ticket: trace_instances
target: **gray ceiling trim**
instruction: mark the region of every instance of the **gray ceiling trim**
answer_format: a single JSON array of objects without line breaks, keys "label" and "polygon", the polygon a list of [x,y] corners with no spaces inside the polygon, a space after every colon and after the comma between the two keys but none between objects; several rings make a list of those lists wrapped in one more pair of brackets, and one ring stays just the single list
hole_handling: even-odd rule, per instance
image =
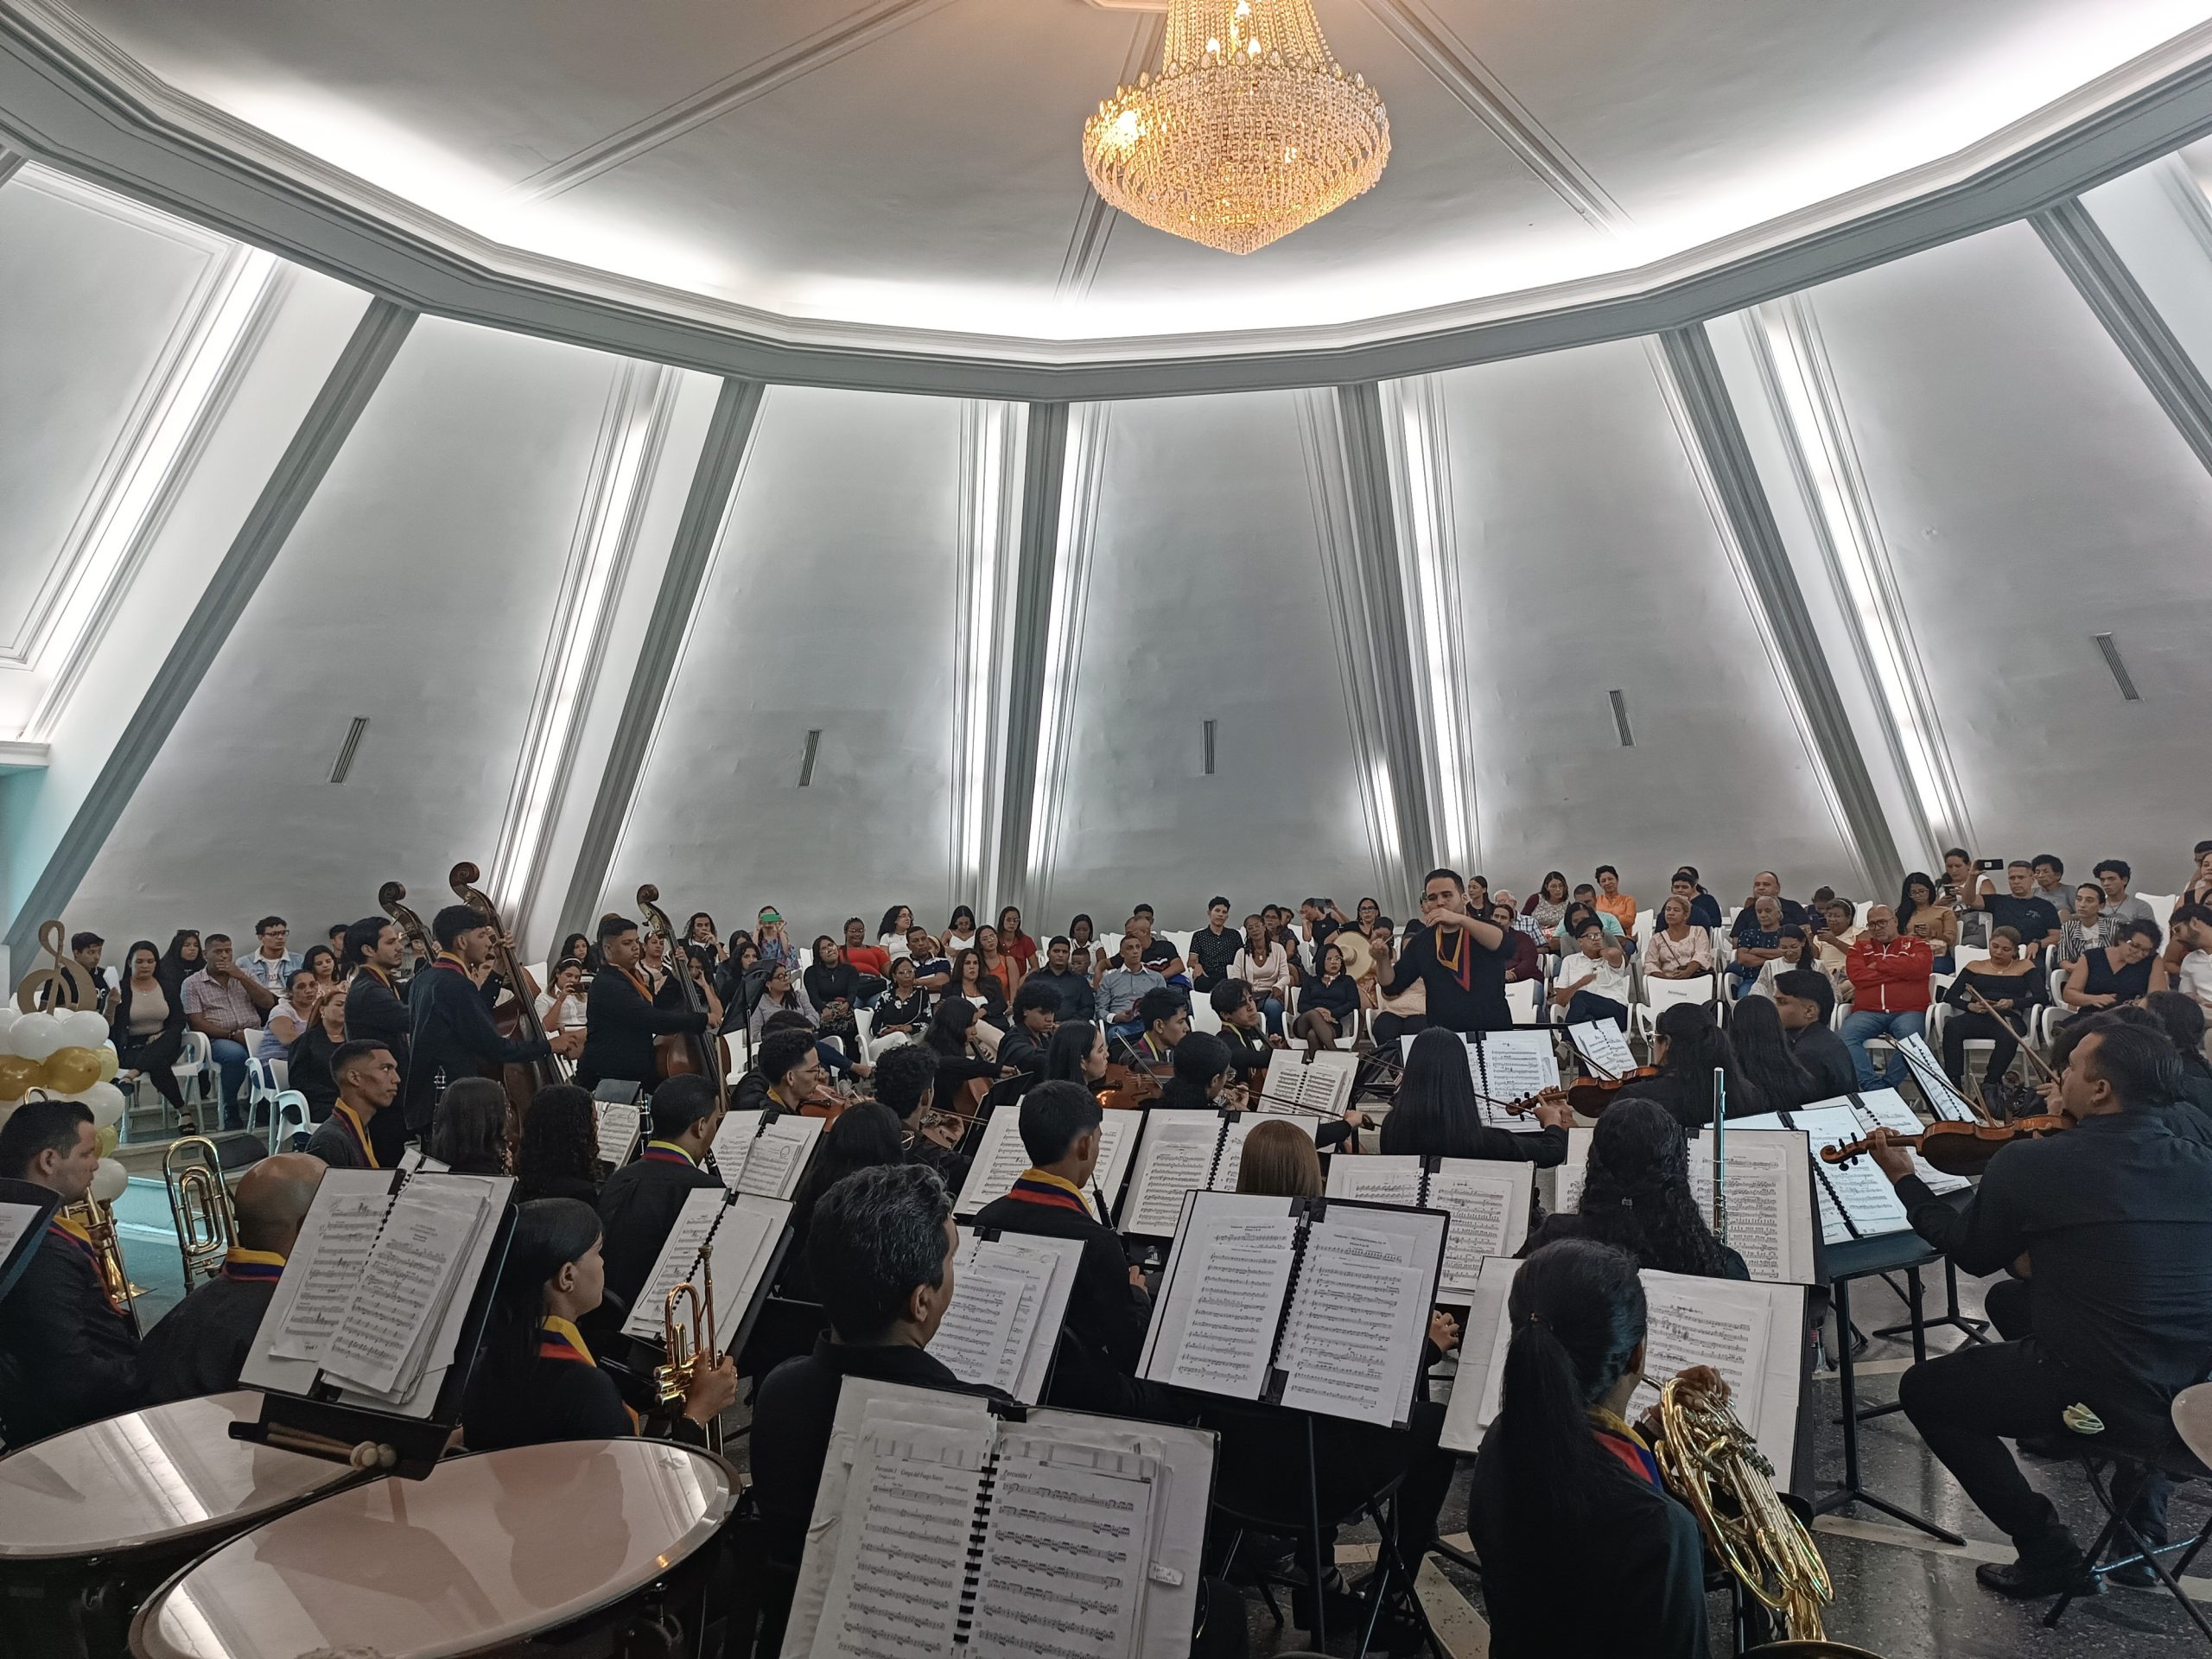
[{"label": "gray ceiling trim", "polygon": [[[1087,296],[1102,265],[1109,241],[1120,215],[1086,181],[1076,222],[1055,290],[1061,300],[1080,300]],[[1139,17],[1117,85],[1129,85],[1160,59],[1164,41],[1166,24],[1164,13]]]},{"label": "gray ceiling trim", "polygon": [[11,959],[27,960],[41,922],[63,912],[318,487],[410,331],[417,314],[380,299],[370,304],[181,630],[40,875],[31,884],[6,936]]},{"label": "gray ceiling trim", "polygon": [[1062,502],[1056,537],[1057,553],[1040,696],[1037,763],[1041,786],[1033,797],[1027,836],[1030,856],[1021,887],[1025,904],[1052,916],[1052,885],[1071,763],[1076,702],[1112,410],[1109,404],[1092,403],[1068,407],[1061,472]]},{"label": "gray ceiling trim", "polygon": [[1379,385],[1369,383],[1306,394],[1298,401],[1324,578],[1354,753],[1381,764],[1379,777],[1370,765],[1360,767],[1360,780],[1382,891],[1406,898],[1435,859],[1429,803],[1435,788],[1424,743],[1414,643],[1418,626],[1408,602],[1394,512],[1388,442]]},{"label": "gray ceiling trim", "polygon": [[[1036,791],[1061,523],[1063,487],[1068,454],[1070,410],[1065,404],[1039,403],[1029,406],[1025,444],[1020,521],[1012,572],[1011,613],[1005,649],[1008,672],[1000,760],[1001,786],[996,903],[1030,906],[1031,831]],[[1065,747],[1067,731],[1061,728],[1054,747]]]},{"label": "gray ceiling trim", "polygon": [[798,79],[942,7],[950,0],[879,0],[767,57],[747,65],[709,86],[521,181],[508,191],[505,199],[520,205],[556,196]]},{"label": "gray ceiling trim", "polygon": [[1774,663],[1811,763],[1838,817],[1839,829],[1872,892],[1895,891],[1904,874],[1898,852],[1809,614],[1704,326],[1666,332],[1655,341],[1654,366],[1692,465]]},{"label": "gray ceiling trim", "polygon": [[0,10],[0,143],[420,310],[722,375],[798,384],[1028,400],[1093,399],[1355,383],[1659,332],[1732,311],[2024,216],[2212,132],[2212,22],[2201,26],[1955,155],[1711,244],[1629,272],[1356,324],[1250,334],[1074,341],[985,338],[785,318],[501,247],[373,188],[161,83],[68,12],[43,0],[13,0]]},{"label": "gray ceiling trim", "polygon": [[18,151],[0,144],[0,185],[4,185],[10,177],[28,162],[29,158]]},{"label": "gray ceiling trim", "polygon": [[630,683],[561,912],[560,935],[584,930],[598,908],[612,863],[629,821],[638,785],[658,730],[667,693],[749,448],[766,388],[757,382],[731,378],[721,387],[644,637],[632,668]]},{"label": "gray ceiling trim", "polygon": [[1368,10],[1433,76],[1522,161],[1530,172],[1593,227],[1614,235],[1631,226],[1632,219],[1624,211],[1422,0],[1364,0]]},{"label": "gray ceiling trim", "polygon": [[2072,197],[2033,215],[2029,220],[2069,280],[2202,465],[2212,471],[2212,390],[2082,202]]}]

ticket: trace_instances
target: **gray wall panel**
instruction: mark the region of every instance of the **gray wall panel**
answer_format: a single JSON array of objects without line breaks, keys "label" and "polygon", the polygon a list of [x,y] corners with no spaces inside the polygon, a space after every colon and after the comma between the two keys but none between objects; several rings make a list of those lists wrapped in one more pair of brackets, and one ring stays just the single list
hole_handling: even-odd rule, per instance
[{"label": "gray wall panel", "polygon": [[[1485,875],[1522,896],[1552,868],[1581,882],[1601,860],[1620,866],[1624,887],[1656,905],[1675,864],[1689,861],[1726,900],[1741,897],[1758,868],[1777,868],[1789,892],[1847,884],[1851,865],[1642,345],[1621,343],[1462,371],[1441,377],[1449,417],[1463,623]],[[1636,746],[1619,746],[1607,691],[1623,690]]]},{"label": "gray wall panel", "polygon": [[[950,400],[776,387],[769,392],[608,883],[607,903],[629,912],[639,883],[655,882],[672,912],[709,910],[727,931],[772,902],[809,938],[862,910],[872,925],[890,902],[906,902],[939,926],[949,856],[948,804],[952,760],[954,583],[961,405]],[[810,785],[797,785],[809,730],[822,732]]]},{"label": "gray wall panel", "polygon": [[[2152,892],[2173,890],[2209,821],[2202,779],[2178,758],[2199,747],[2212,677],[2202,647],[2212,618],[2202,550],[2212,533],[2212,480],[2031,230],[2015,226],[1827,286],[1812,296],[1916,630],[1976,828],[1991,855],[2056,851],[2082,873],[2100,855],[2127,857]],[[2124,702],[2091,639],[2113,633],[2145,700]]]}]

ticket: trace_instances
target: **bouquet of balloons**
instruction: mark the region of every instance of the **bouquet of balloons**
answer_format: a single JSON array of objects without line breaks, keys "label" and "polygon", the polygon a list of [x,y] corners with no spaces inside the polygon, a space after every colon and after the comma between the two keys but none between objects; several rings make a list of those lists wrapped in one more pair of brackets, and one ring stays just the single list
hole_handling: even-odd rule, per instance
[{"label": "bouquet of balloons", "polygon": [[118,1071],[118,1055],[109,1039],[108,1020],[92,1010],[14,1013],[0,1005],[0,1124],[31,1094],[81,1103],[91,1111],[100,1141],[101,1162],[91,1190],[93,1198],[110,1204],[124,1192],[128,1178],[124,1165],[113,1156],[125,1108],[124,1095],[113,1081]]}]

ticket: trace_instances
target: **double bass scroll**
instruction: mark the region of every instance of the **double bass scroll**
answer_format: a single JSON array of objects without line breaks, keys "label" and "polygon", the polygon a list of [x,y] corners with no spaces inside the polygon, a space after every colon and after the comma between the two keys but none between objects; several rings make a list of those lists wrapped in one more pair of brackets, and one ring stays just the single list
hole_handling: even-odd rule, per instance
[{"label": "double bass scroll", "polygon": [[451,868],[448,885],[458,898],[483,917],[493,932],[493,964],[511,991],[511,999],[494,1007],[493,1018],[502,1036],[510,1042],[532,1042],[547,1047],[547,1054],[535,1060],[503,1065],[486,1064],[482,1074],[501,1082],[509,1099],[508,1140],[511,1151],[518,1148],[523,1120],[537,1090],[563,1080],[535,1007],[530,982],[518,963],[505,925],[491,899],[474,885],[480,879],[480,868],[465,861]]},{"label": "double bass scroll", "polygon": [[[678,1075],[701,1075],[712,1080],[718,1106],[728,1107],[728,1066],[722,1061],[721,1038],[714,1032],[711,1019],[706,1029],[697,1033],[664,1033],[656,1037],[654,1046],[660,1075],[664,1079]],[[670,972],[679,984],[686,1009],[707,1018],[711,1014],[695,970],[696,964],[664,911],[658,905],[659,889],[651,883],[639,886],[635,895],[647,928],[667,942]]]}]

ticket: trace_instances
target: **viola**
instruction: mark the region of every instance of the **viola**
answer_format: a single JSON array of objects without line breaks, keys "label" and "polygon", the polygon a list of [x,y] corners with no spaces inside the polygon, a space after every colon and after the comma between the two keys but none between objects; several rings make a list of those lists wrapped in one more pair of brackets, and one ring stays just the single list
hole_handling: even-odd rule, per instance
[{"label": "viola", "polygon": [[[2005,1124],[1946,1121],[1930,1124],[1916,1135],[1892,1135],[1889,1145],[1915,1148],[1932,1168],[1947,1174],[1969,1176],[1980,1175],[1999,1151],[2017,1141],[2044,1138],[2074,1127],[2074,1120],[2062,1114],[2018,1117]],[[1843,1166],[1872,1150],[1872,1140],[1863,1138],[1821,1149],[1822,1161]]]},{"label": "viola", "polygon": [[1580,1115],[1594,1117],[1600,1115],[1612,1102],[1620,1088],[1632,1079],[1653,1077],[1658,1075],[1658,1067],[1649,1065],[1637,1067],[1624,1077],[1586,1077],[1577,1080],[1568,1087],[1566,1096],[1568,1103]]}]

